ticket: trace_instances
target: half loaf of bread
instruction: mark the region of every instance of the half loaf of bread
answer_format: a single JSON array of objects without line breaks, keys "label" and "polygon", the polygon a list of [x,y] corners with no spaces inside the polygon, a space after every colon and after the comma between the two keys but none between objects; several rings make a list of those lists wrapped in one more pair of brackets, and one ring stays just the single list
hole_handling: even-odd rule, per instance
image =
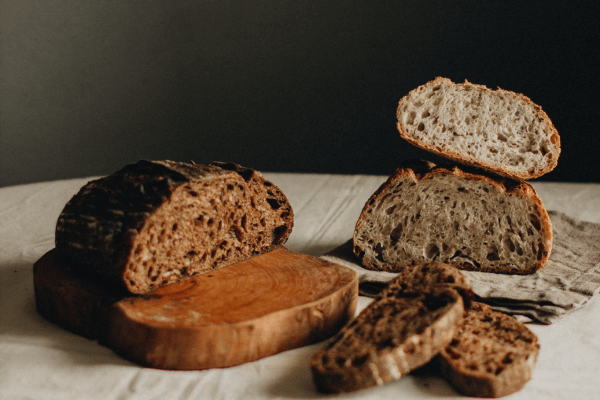
[{"label": "half loaf of bread", "polygon": [[440,263],[430,263],[407,268],[384,289],[352,322],[348,324],[320,351],[312,357],[310,364],[314,382],[318,390],[325,393],[348,392],[383,384],[399,379],[415,369],[427,363],[443,348],[449,344],[454,334],[463,323],[466,304],[471,302],[471,283],[456,268]]},{"label": "half loaf of bread", "polygon": [[123,288],[132,293],[144,293],[159,287],[272,250],[285,243],[293,227],[293,210],[282,191],[258,172],[235,164],[215,162],[200,165],[167,161],[141,161],[127,166],[111,175],[88,183],[67,203],[58,219],[55,238],[57,250],[62,261],[113,284],[115,288]]},{"label": "half loaf of bread", "polygon": [[513,178],[529,179],[538,177],[552,170],[557,164],[560,152],[560,138],[550,119],[541,108],[523,95],[500,89],[494,91],[484,86],[469,83],[457,84],[446,78],[439,77],[413,90],[400,101],[397,111],[398,129],[402,138],[414,145],[438,155],[461,163],[483,168]]},{"label": "half loaf of bread", "polygon": [[395,173],[370,197],[358,219],[353,238],[353,250],[367,269],[395,272],[409,265],[432,261],[448,263],[461,269],[510,274],[530,274],[545,265],[550,255],[552,243],[552,229],[548,214],[541,200],[531,185],[523,181],[504,178],[494,174],[487,174],[454,165],[437,165],[424,161],[407,161],[399,166]]},{"label": "half loaf of bread", "polygon": [[460,329],[449,345],[442,350],[436,360],[444,376],[453,387],[462,394],[477,397],[502,397],[518,391],[531,379],[537,358],[539,348],[536,335],[523,324],[511,317],[499,312],[494,311],[487,305],[474,302],[466,317],[464,326]]}]

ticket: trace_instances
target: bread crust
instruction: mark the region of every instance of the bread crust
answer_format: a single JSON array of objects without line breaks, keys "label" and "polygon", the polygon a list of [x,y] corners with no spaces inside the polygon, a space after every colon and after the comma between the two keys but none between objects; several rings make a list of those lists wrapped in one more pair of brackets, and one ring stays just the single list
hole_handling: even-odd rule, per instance
[{"label": "bread crust", "polygon": [[455,268],[441,263],[429,263],[410,267],[392,281],[359,315],[328,342],[326,346],[312,357],[310,365],[315,385],[320,392],[327,393],[349,392],[384,384],[401,378],[417,368],[429,362],[450,340],[463,323],[465,308],[471,303],[472,292],[469,280]]},{"label": "bread crust", "polygon": [[[506,396],[522,389],[532,376],[539,349],[536,336],[525,325],[506,315],[492,310],[490,306],[480,303],[474,303],[468,312],[465,324],[453,339],[450,345],[443,349],[436,359],[436,363],[447,381],[460,393],[467,396],[496,398]],[[468,354],[469,348],[482,354]]]},{"label": "bread crust", "polygon": [[[560,138],[556,129],[548,116],[539,105],[535,104],[531,99],[522,94],[504,90],[500,88],[496,91],[490,89],[483,85],[472,84],[466,80],[463,84],[455,84],[449,78],[437,77],[437,78],[415,89],[401,99],[397,109],[397,128],[401,137],[413,145],[439,156],[463,164],[487,170],[507,177],[527,180],[537,178],[551,171],[556,167],[560,153]],[[550,153],[545,156],[550,157],[550,161],[545,168],[537,169],[537,165],[532,171],[524,171],[510,165],[505,160],[496,163],[470,155],[462,151],[456,150],[449,146],[427,143],[411,134],[408,128],[403,122],[408,106],[413,100],[412,96],[430,88],[441,86],[452,86],[460,90],[466,89],[474,91],[479,91],[518,100],[523,106],[534,110],[536,117],[547,130],[543,132],[550,148]],[[460,135],[473,135],[468,130]],[[474,138],[474,145],[480,139]]]},{"label": "bread crust", "polygon": [[[368,269],[395,272],[401,271],[405,265],[386,260],[377,259],[372,253],[369,257],[368,250],[376,245],[365,243],[364,237],[367,233],[379,237],[385,236],[380,232],[375,232],[367,225],[373,211],[383,199],[391,194],[391,190],[404,181],[411,185],[418,185],[423,182],[441,177],[449,176],[470,182],[484,182],[500,192],[505,194],[506,198],[512,197],[526,199],[532,203],[532,207],[539,213],[539,230],[542,234],[541,242],[543,247],[534,263],[518,269],[487,265],[483,262],[478,266],[470,263],[441,258],[436,260],[452,264],[460,269],[513,274],[530,274],[543,267],[547,262],[550,256],[552,248],[552,230],[550,218],[540,198],[531,185],[524,181],[511,179],[467,167],[450,164],[443,164],[437,165],[429,161],[417,160],[406,160],[397,169],[374,193],[366,203],[357,221],[353,237],[353,250],[355,255],[361,259],[363,265]],[[408,264],[415,264],[428,261],[426,258],[414,256]]]},{"label": "bread crust", "polygon": [[58,218],[55,239],[57,250],[62,261],[112,285],[119,290],[123,288],[131,293],[144,293],[159,287],[272,250],[285,243],[293,228],[293,210],[282,191],[256,171],[231,163],[216,162],[201,164],[142,160],[103,178],[89,182],[68,202]]}]

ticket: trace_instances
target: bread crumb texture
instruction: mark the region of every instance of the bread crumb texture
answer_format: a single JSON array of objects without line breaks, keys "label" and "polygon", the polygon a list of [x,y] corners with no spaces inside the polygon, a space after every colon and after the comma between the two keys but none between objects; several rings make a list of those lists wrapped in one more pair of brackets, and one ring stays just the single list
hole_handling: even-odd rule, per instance
[{"label": "bread crumb texture", "polygon": [[445,378],[462,394],[480,397],[501,397],[515,392],[521,389],[531,378],[536,361],[539,348],[536,335],[523,324],[513,318],[502,313],[493,311],[488,305],[474,302],[467,314],[464,325],[458,332],[447,347],[440,351],[439,364]]},{"label": "bread crumb texture", "polygon": [[470,83],[456,84],[446,78],[438,78],[413,90],[400,101],[397,111],[398,127],[401,136],[412,144],[436,154],[456,161],[483,168],[510,177],[529,179],[538,177],[552,170],[557,164],[560,151],[560,137],[552,122],[542,108],[523,95],[501,89],[491,90],[484,86]]},{"label": "bread crumb texture", "polygon": [[357,222],[354,235],[354,253],[361,259],[364,266],[373,270],[400,271],[404,266],[431,261],[438,261],[450,264],[462,269],[513,274],[529,274],[542,267],[548,260],[552,244],[552,231],[548,214],[539,197],[531,186],[525,182],[506,179],[493,174],[483,175],[461,167],[449,165],[441,166],[422,161],[403,163],[367,202]]},{"label": "bread crumb texture", "polygon": [[457,269],[438,263],[431,263],[408,268],[386,287],[375,300],[328,342],[324,348],[311,358],[311,368],[317,390],[325,393],[348,392],[383,384],[401,378],[413,370],[429,362],[442,348],[448,344],[462,323],[465,303],[470,302],[471,290],[470,282]]},{"label": "bread crumb texture", "polygon": [[293,211],[284,194],[272,183],[264,179],[259,172],[230,163],[188,164],[169,161],[143,161],[126,167],[112,175],[89,183],[68,203],[59,218],[56,230],[56,248],[70,264],[89,273],[114,282],[133,293],[144,293],[164,285],[272,250],[286,241],[293,227]]}]

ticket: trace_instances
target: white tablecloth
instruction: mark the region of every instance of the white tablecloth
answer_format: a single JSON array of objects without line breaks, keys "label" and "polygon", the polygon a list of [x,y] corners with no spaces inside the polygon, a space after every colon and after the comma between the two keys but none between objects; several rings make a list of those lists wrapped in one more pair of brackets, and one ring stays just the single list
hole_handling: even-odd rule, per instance
[{"label": "white tablecloth", "polygon": [[[286,352],[237,367],[204,371],[163,371],[139,367],[118,357],[110,350],[94,342],[64,331],[40,317],[35,310],[31,265],[44,253],[54,246],[54,225],[63,205],[88,179],[77,179],[0,188],[0,399],[201,399],[272,398],[287,399],[330,398],[315,391],[308,366],[309,359],[323,344],[317,344]],[[387,177],[377,176],[264,173],[266,177],[278,185],[287,195],[296,213],[294,230],[286,246],[292,250],[318,256],[338,246],[351,237],[356,220],[366,200]],[[541,349],[533,378],[523,390],[510,397],[516,399],[600,399],[600,299],[594,298],[587,305],[549,326],[529,325],[539,338]],[[600,184],[532,183],[548,209],[561,211],[576,218],[600,223]],[[380,399],[462,398],[439,377],[421,374],[407,377],[386,385],[334,398]],[[359,311],[371,300],[360,297]]]}]

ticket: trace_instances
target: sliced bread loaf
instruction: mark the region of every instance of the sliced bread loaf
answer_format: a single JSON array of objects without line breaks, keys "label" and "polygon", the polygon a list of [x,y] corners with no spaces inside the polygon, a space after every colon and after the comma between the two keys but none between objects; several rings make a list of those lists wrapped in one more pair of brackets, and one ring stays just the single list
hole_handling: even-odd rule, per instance
[{"label": "sliced bread loaf", "polygon": [[457,391],[464,395],[478,397],[499,397],[508,395],[519,390],[531,379],[539,348],[536,335],[519,321],[502,313],[494,311],[487,305],[474,302],[466,317],[464,326],[457,333],[449,345],[442,350],[436,360],[444,376]]},{"label": "sliced bread loaf", "polygon": [[399,379],[415,369],[427,363],[443,348],[447,346],[464,319],[465,303],[470,303],[471,287],[468,279],[455,268],[439,263],[430,263],[407,268],[384,289],[352,322],[348,324],[320,351],[312,357],[310,364],[314,382],[318,390],[325,393],[348,392],[383,384]]},{"label": "sliced bread loaf", "polygon": [[372,195],[365,205],[356,225],[353,240],[353,250],[367,269],[395,272],[408,265],[431,261],[438,261],[451,264],[461,269],[511,274],[530,274],[545,265],[550,255],[552,243],[552,229],[548,214],[541,200],[531,185],[523,181],[504,178],[494,174],[487,174],[454,165],[437,165],[424,161],[407,161],[399,166],[395,173]]},{"label": "sliced bread loaf", "polygon": [[494,91],[484,86],[469,83],[457,84],[448,79],[439,77],[413,90],[400,101],[397,111],[398,129],[402,138],[417,146],[440,156],[507,176],[525,179],[536,178],[552,170],[557,164],[560,152],[560,138],[550,119],[542,109],[528,98],[520,94],[500,89]]},{"label": "sliced bread loaf", "polygon": [[230,163],[211,163],[200,165],[167,161],[142,161],[129,165],[111,175],[88,183],[69,201],[58,218],[56,230],[56,248],[62,261],[109,282],[116,288],[123,288],[132,293],[144,293],[159,287],[272,250],[285,243],[293,227],[293,210],[282,191],[256,171]]}]

